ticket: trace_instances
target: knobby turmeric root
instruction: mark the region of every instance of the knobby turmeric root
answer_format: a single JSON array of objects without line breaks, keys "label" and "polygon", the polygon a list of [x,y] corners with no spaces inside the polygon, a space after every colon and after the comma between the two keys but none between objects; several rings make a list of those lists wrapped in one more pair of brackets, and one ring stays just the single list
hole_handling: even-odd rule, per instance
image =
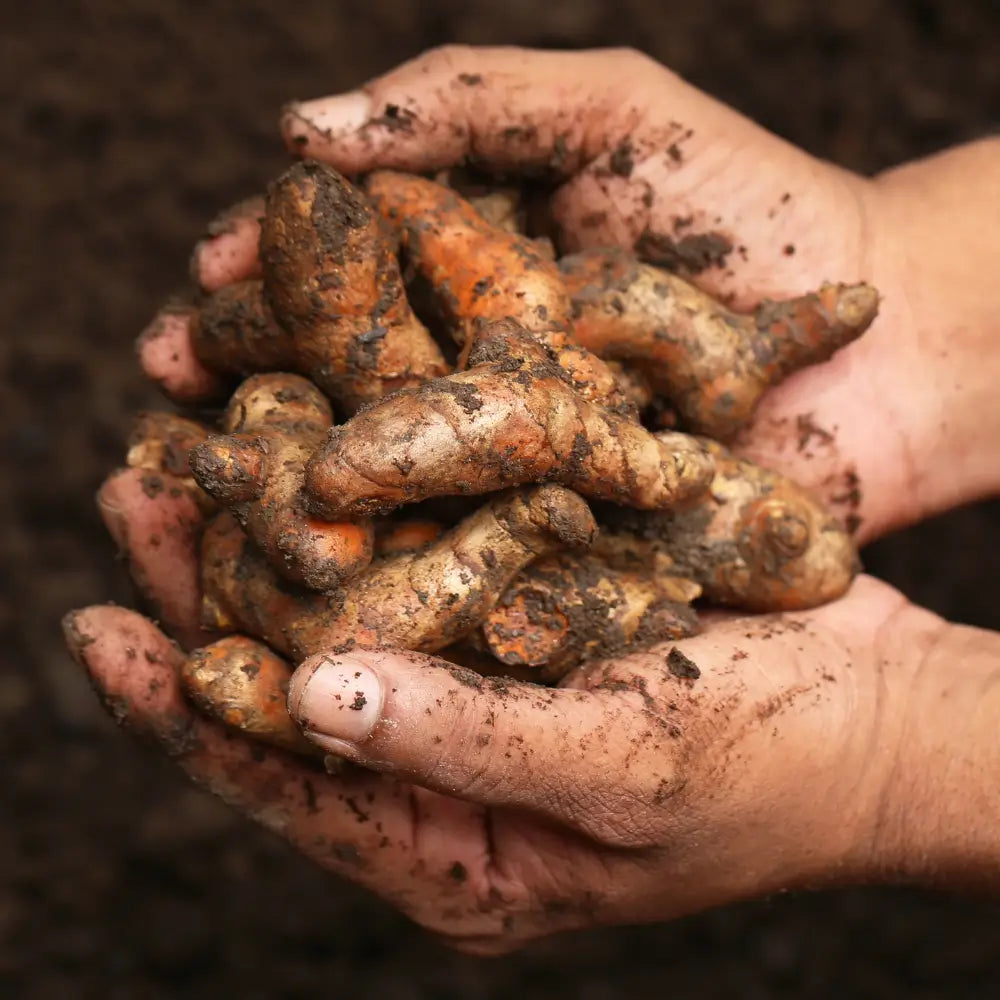
[{"label": "knobby turmeric root", "polygon": [[390,510],[399,505],[449,493],[480,494],[530,482],[554,479],[586,496],[649,509],[668,506],[704,489],[715,471],[712,458],[701,441],[681,434],[654,436],[643,427],[583,398],[547,351],[511,320],[484,326],[471,353],[469,369],[375,403],[332,431],[307,465],[305,483],[310,509],[319,517],[342,520]]},{"label": "knobby turmeric root", "polygon": [[207,514],[218,510],[215,501],[199,487],[192,475],[189,462],[191,452],[209,437],[210,430],[197,422],[169,412],[156,411],[139,413],[128,440],[126,463],[129,467],[172,476],[189,490],[203,512]]},{"label": "knobby turmeric root", "polygon": [[281,373],[253,376],[242,383],[230,401],[221,423],[226,436],[213,436],[192,450],[191,465],[195,479],[208,495],[232,511],[244,529],[284,577],[319,590],[329,590],[370,564],[373,552],[373,530],[370,522],[334,523],[313,519],[303,507],[301,492],[305,463],[332,424],[332,414],[326,399],[312,383],[299,376]]},{"label": "knobby turmeric root", "polygon": [[845,593],[860,567],[855,545],[843,525],[803,488],[782,475],[735,456],[715,442],[705,443],[715,457],[716,473],[709,490],[672,509],[648,514],[616,508],[603,511],[600,556],[623,568],[634,568],[637,560],[649,565],[659,552],[671,560],[677,571],[701,584],[705,596],[714,603],[757,612],[797,611],[832,601]]},{"label": "knobby turmeric root", "polygon": [[254,739],[300,754],[323,757],[323,752],[305,737],[291,719],[287,710],[287,693],[292,670],[288,663],[261,643],[240,635],[231,635],[191,653],[180,669],[180,686],[196,707],[208,716]]},{"label": "knobby turmeric root", "polygon": [[195,356],[210,370],[221,373],[244,376],[258,372],[299,370],[296,348],[293,339],[278,323],[265,300],[263,282],[259,280],[247,280],[223,287],[206,298],[199,310],[190,334]]},{"label": "knobby turmeric root", "polygon": [[226,512],[206,528],[202,556],[204,625],[224,629],[237,629],[259,638],[297,662],[316,652],[382,644],[430,652],[441,650],[479,626],[518,571],[533,560],[562,548],[582,548],[591,542],[597,526],[585,502],[575,494],[552,483],[496,497],[434,543],[420,551],[383,559],[331,595],[297,591],[282,585],[265,560]]},{"label": "knobby turmeric root", "polygon": [[824,285],[818,292],[785,301],[764,301],[752,315],[738,315],[686,282],[664,270],[642,263],[621,249],[597,249],[562,258],[558,265],[571,300],[576,340],[601,357],[640,363],[655,390],[668,398],[688,430],[726,441],[749,422],[764,392],[801,368],[825,361],[864,332],[878,313],[878,294],[870,285]]},{"label": "knobby turmeric root", "polygon": [[383,232],[380,220],[362,193],[331,168],[308,160],[292,167],[269,186],[260,242],[265,299],[290,339],[294,354],[293,370],[309,376],[331,399],[348,413],[399,388],[415,386],[448,371],[442,353],[407,303],[394,249]]},{"label": "knobby turmeric root", "polygon": [[508,319],[516,321],[538,342],[548,348],[582,395],[614,407],[629,407],[612,371],[596,356],[573,340],[570,302],[556,263],[535,240],[491,223],[455,191],[418,176],[392,171],[377,171],[369,175],[364,186],[370,198],[400,238],[410,265],[432,289],[445,324],[462,350],[459,367],[464,367],[475,336],[484,323]]},{"label": "knobby turmeric root", "polygon": [[488,649],[504,664],[535,667],[540,680],[555,681],[583,662],[645,649],[658,642],[690,636],[698,631],[697,615],[688,605],[701,594],[701,586],[683,577],[616,570],[594,555],[559,554],[536,562],[520,572],[481,627]]}]

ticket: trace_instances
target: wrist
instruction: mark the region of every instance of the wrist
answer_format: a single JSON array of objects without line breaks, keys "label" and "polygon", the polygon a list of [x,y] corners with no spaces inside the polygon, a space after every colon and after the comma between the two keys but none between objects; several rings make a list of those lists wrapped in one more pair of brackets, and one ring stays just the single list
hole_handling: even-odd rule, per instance
[{"label": "wrist", "polygon": [[876,179],[870,189],[871,275],[883,294],[880,322],[893,335],[892,367],[882,373],[884,388],[892,399],[898,428],[905,429],[906,501],[890,528],[996,493],[1000,486],[1000,412],[995,391],[1000,378],[1000,355],[993,349],[1000,289],[995,276],[1000,243],[1000,140],[985,140],[889,171]]},{"label": "wrist", "polygon": [[913,643],[913,665],[901,673],[894,696],[905,707],[899,738],[884,788],[873,834],[874,877],[932,886],[993,888],[1000,885],[1000,743],[996,736],[1000,705],[1000,635],[965,626],[942,624],[938,630]]}]

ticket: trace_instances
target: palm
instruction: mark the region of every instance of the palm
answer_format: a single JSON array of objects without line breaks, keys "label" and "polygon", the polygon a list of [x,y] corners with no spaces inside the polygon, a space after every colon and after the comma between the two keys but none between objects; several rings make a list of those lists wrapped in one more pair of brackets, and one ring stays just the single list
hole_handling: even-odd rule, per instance
[{"label": "palm", "polygon": [[[235,740],[188,709],[177,687],[178,651],[149,621],[122,609],[99,607],[74,618],[69,637],[100,689],[132,727],[157,738],[195,779],[281,835],[327,870],[368,886],[422,924],[470,951],[498,951],[552,931],[619,919],[617,899],[629,899],[629,920],[657,919],[690,911],[743,891],[740,854],[759,851],[754,831],[766,831],[766,854],[776,862],[817,833],[816,792],[837,813],[843,838],[826,837],[831,851],[866,839],[855,818],[872,812],[865,790],[852,780],[840,788],[830,775],[863,773],[881,712],[877,660],[892,652],[893,632],[884,623],[901,618],[906,603],[890,589],[864,579],[847,597],[808,616],[722,620],[683,647],[702,669],[697,682],[678,679],[666,665],[666,647],[578,670],[567,679],[539,720],[529,719],[534,691],[509,684],[484,695],[445,726],[445,740],[430,745],[412,784],[402,769],[389,776],[355,768],[334,776],[300,759]],[[725,873],[704,831],[738,846]],[[563,722],[564,698],[589,713],[581,722]],[[779,867],[769,877],[779,880],[815,877],[816,871],[790,872]],[[429,690],[427,700],[440,705],[442,692]],[[496,739],[486,743],[479,737],[487,727]],[[776,815],[786,818],[780,830],[773,830]]]}]

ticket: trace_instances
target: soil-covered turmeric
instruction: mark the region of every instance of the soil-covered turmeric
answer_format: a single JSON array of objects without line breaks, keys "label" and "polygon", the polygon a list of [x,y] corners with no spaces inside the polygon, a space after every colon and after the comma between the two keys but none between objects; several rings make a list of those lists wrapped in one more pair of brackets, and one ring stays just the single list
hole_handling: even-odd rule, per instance
[{"label": "soil-covered turmeric", "polygon": [[577,495],[553,483],[494,497],[468,518],[423,549],[383,559],[330,595],[298,590],[283,584],[229,514],[220,515],[208,528],[203,541],[202,576],[205,625],[215,628],[237,630],[257,637],[296,661],[323,650],[343,650],[356,645],[391,645],[432,652],[452,644],[480,625],[517,572],[535,559],[563,548],[587,547],[596,530],[590,510]]},{"label": "soil-covered turmeric", "polygon": [[878,312],[878,294],[869,284],[827,284],[814,293],[783,301],[763,301],[751,315],[738,315],[676,275],[640,261],[621,249],[597,249],[562,258],[558,265],[572,302],[573,329],[578,342],[600,356],[641,364],[642,372],[677,411],[686,429],[727,441],[750,420],[763,394],[795,371],[826,360],[864,333]]},{"label": "soil-covered turmeric", "polygon": [[636,421],[618,415],[580,395],[547,350],[511,320],[487,325],[478,334],[467,370],[382,399],[332,431],[307,466],[305,486],[311,510],[319,517],[339,520],[385,512],[406,503],[445,494],[481,494],[532,482],[552,479],[589,497],[650,509],[668,506],[704,489],[714,472],[713,461],[702,443],[683,434],[653,436]]},{"label": "soil-covered turmeric", "polygon": [[205,492],[232,511],[247,532],[283,576],[321,591],[331,589],[369,564],[373,553],[373,528],[367,519],[335,523],[314,519],[304,507],[301,491],[305,464],[333,422],[328,402],[314,385],[300,376],[279,373],[256,375],[243,382],[230,401],[221,424],[227,435],[211,437],[193,450],[190,464],[196,479]]},{"label": "soil-covered turmeric", "polygon": [[290,340],[294,354],[293,370],[307,375],[347,413],[394,390],[414,386],[448,371],[440,350],[407,301],[393,245],[384,233],[379,218],[364,195],[331,167],[308,161],[296,164],[269,186],[260,238],[264,299]]},{"label": "soil-covered turmeric", "polygon": [[638,563],[650,564],[657,557],[669,559],[677,571],[701,584],[705,597],[715,604],[759,612],[791,611],[811,608],[843,596],[861,566],[854,544],[845,526],[810,494],[787,477],[736,456],[717,443],[705,441],[716,460],[716,473],[707,491],[666,511],[640,512],[606,506],[597,513],[602,523],[600,555],[623,568],[634,569]]},{"label": "soil-covered turmeric", "polygon": [[701,586],[688,579],[668,574],[657,575],[613,568],[595,555],[563,553],[540,560],[520,572],[489,615],[482,631],[488,648],[502,663],[537,668],[540,679],[557,680],[580,663],[644,649],[658,642],[686,637],[698,631],[698,620],[689,603],[701,594]]},{"label": "soil-covered turmeric", "polygon": [[241,635],[231,635],[194,651],[180,667],[180,684],[186,695],[204,714],[253,739],[307,756],[322,756],[322,751],[304,737],[287,712],[287,693],[292,670],[289,664],[264,644]]}]

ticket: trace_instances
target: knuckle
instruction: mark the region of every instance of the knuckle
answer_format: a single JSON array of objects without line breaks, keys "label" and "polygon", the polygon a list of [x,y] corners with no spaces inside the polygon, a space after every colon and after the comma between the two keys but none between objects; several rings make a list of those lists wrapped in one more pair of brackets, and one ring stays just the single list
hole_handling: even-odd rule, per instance
[{"label": "knuckle", "polygon": [[497,736],[494,715],[477,697],[461,703],[454,714],[448,719],[446,727],[438,733],[437,756],[430,766],[429,775],[435,783],[450,789],[459,797],[484,791],[496,780]]}]

